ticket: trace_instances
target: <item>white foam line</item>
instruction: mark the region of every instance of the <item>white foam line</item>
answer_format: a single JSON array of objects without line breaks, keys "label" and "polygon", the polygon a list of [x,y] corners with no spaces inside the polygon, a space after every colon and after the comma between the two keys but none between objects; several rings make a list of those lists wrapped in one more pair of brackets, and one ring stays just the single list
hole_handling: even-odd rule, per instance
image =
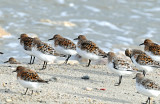
[{"label": "white foam line", "polygon": [[65,3],[65,0],[56,0],[58,3],[63,4]]},{"label": "white foam line", "polygon": [[156,33],[156,30],[153,28],[148,28],[148,29],[147,33],[140,37],[150,38],[154,36],[151,34]]},{"label": "white foam line", "polygon": [[94,12],[100,12],[101,10],[97,8],[90,6],[85,5],[86,6],[83,6],[89,10],[93,11]]},{"label": "white foam line", "polygon": [[160,7],[155,7],[151,9],[145,9],[146,12],[159,12],[160,11]]},{"label": "white foam line", "polygon": [[97,24],[97,25],[109,27],[110,29],[119,31],[124,32],[126,32],[122,29],[121,29],[115,25],[109,22],[105,21],[89,20],[85,19],[72,19],[69,21],[74,22],[84,22],[88,23],[88,22]]},{"label": "white foam line", "polygon": [[127,37],[117,36],[116,38],[119,40],[130,43],[131,44],[133,44],[133,42],[134,44],[133,39]]},{"label": "white foam line", "polygon": [[147,13],[143,12],[133,9],[132,12],[142,15],[147,16],[154,16],[150,13]]}]

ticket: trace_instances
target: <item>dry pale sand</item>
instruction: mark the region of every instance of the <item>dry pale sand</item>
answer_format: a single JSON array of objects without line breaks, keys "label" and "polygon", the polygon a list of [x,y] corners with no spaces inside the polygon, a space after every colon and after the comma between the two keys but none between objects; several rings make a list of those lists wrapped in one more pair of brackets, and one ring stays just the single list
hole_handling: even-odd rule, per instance
[{"label": "dry pale sand", "polygon": [[[137,93],[135,86],[135,79],[131,79],[136,75],[134,74],[130,76],[123,77],[122,82],[120,86],[114,86],[115,82],[118,82],[118,76],[109,71],[105,65],[92,65],[89,67],[85,67],[85,65],[76,64],[74,65],[56,64],[52,64],[48,65],[47,69],[43,70],[39,70],[42,66],[42,64],[36,64],[32,65],[22,64],[21,65],[29,68],[34,69],[39,73],[40,77],[46,80],[50,80],[49,84],[45,84],[35,91],[31,97],[30,93],[31,95],[31,90],[28,91],[27,95],[23,95],[26,89],[21,86],[16,80],[16,73],[12,73],[12,71],[19,65],[3,64],[0,67],[0,78],[1,82],[0,89],[0,104],[8,103],[17,104],[25,104],[23,103],[32,104],[38,103],[57,104],[141,104],[141,103],[146,101],[147,97]],[[160,81],[158,80],[160,77],[159,75],[158,70],[151,73],[146,76],[158,82],[159,83]],[[90,76],[90,80],[85,80],[81,79],[81,77],[86,75]],[[160,103],[159,98],[155,98],[154,101],[158,104]],[[94,88],[90,91],[86,91],[85,88],[86,87]],[[99,90],[101,88],[106,88],[106,90],[105,91]],[[55,81],[54,78],[58,78]]]}]

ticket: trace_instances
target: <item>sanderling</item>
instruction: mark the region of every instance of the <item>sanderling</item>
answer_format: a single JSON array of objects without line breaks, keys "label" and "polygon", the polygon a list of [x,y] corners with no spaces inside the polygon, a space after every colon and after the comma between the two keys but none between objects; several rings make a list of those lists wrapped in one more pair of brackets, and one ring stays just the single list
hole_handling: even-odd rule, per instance
[{"label": "sanderling", "polygon": [[108,52],[107,56],[108,58],[108,68],[113,72],[119,75],[119,82],[115,84],[115,86],[119,86],[121,83],[122,77],[123,75],[127,75],[131,74],[136,71],[133,67],[130,62],[127,61],[120,57],[117,57],[115,53],[113,52]]},{"label": "sanderling", "polygon": [[48,83],[48,81],[46,81],[40,78],[39,76],[34,70],[25,68],[26,67],[18,66],[15,71],[12,72],[17,72],[17,79],[18,81],[23,87],[27,88],[25,94],[23,95],[27,95],[26,94],[28,90],[28,89],[32,89],[32,91],[31,96],[33,94],[33,90],[38,88],[41,83]]},{"label": "sanderling", "polygon": [[[31,58],[30,58],[30,63],[29,64],[33,64],[35,59],[35,57],[32,51],[33,38],[30,37],[28,37],[28,35],[27,34],[22,34],[20,35],[20,38],[17,39],[20,39],[20,44],[21,44],[22,48],[25,53],[31,56]],[[32,58],[33,57],[33,59]],[[33,61],[32,61],[33,60]]]},{"label": "sanderling", "polygon": [[141,45],[145,45],[144,49],[146,54],[150,56],[151,57],[153,57],[151,58],[157,61],[160,61],[160,45],[156,44],[157,43],[151,42],[153,41],[149,39],[145,39],[144,43],[140,44]]},{"label": "sanderling", "polygon": [[69,59],[72,55],[76,55],[77,53],[76,49],[76,45],[70,40],[65,38],[58,34],[57,34],[53,36],[53,38],[47,40],[54,40],[54,47],[55,49],[58,53],[63,54],[68,56],[66,60],[65,61],[66,65]]},{"label": "sanderling", "polygon": [[89,40],[88,41],[84,35],[79,35],[77,39],[76,37],[74,40],[78,40],[77,46],[76,49],[78,54],[83,57],[87,59],[89,59],[88,65],[87,66],[89,67],[91,60],[97,60],[103,57],[104,56],[106,56],[106,53],[102,50],[93,42]]},{"label": "sanderling", "polygon": [[38,38],[34,38],[33,40],[33,44],[32,51],[35,56],[41,60],[45,62],[44,63],[42,69],[46,69],[47,63],[47,62],[51,62],[55,61],[56,57],[56,53],[54,49],[55,48],[53,48],[49,45],[48,44],[43,42]]},{"label": "sanderling", "polygon": [[18,62],[17,61],[15,58],[11,57],[10,56],[9,60],[4,62],[5,63],[16,64],[20,64],[22,63]]},{"label": "sanderling", "polygon": [[150,102],[151,97],[157,97],[160,93],[160,86],[153,81],[144,77],[144,75],[140,73],[137,73],[135,78],[132,79],[136,79],[136,88],[138,92],[148,97],[148,100],[147,98],[146,104],[148,104],[149,103],[150,104]]},{"label": "sanderling", "polygon": [[141,70],[142,68],[143,72],[144,77],[146,73],[146,72],[150,72],[154,70],[154,68],[160,68],[160,63],[154,60],[144,52],[140,50],[134,49],[126,49],[125,52],[126,56],[130,57],[132,61],[136,66],[137,68]]}]

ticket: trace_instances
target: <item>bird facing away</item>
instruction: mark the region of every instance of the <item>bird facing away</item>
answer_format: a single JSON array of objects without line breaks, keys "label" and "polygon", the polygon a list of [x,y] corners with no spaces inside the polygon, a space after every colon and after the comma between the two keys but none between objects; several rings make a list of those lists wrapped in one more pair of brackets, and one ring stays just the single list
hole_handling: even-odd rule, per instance
[{"label": "bird facing away", "polygon": [[16,64],[20,64],[22,63],[18,62],[17,61],[15,58],[11,57],[10,56],[9,60],[4,62],[5,63]]},{"label": "bird facing away", "polygon": [[114,71],[114,73],[119,75],[119,82],[115,84],[115,86],[119,86],[121,83],[122,77],[123,75],[127,75],[131,74],[136,71],[131,64],[131,63],[120,57],[117,57],[115,53],[113,52],[108,52],[107,56],[108,58],[108,67],[113,73]]},{"label": "bird facing away", "polygon": [[148,97],[148,100],[147,98],[146,104],[149,104],[147,103],[151,104],[150,99],[150,97],[157,97],[160,93],[160,86],[153,81],[144,77],[144,75],[140,73],[137,73],[135,78],[132,79],[136,79],[136,88],[138,92]]},{"label": "bird facing away", "polygon": [[40,78],[38,74],[34,71],[31,69],[27,69],[27,68],[22,66],[18,66],[15,71],[12,72],[17,72],[17,79],[20,84],[24,87],[26,88],[26,92],[23,94],[26,95],[26,94],[28,90],[28,89],[32,89],[32,91],[31,96],[33,94],[33,90],[38,88],[40,84],[44,83],[48,83],[48,81],[46,81]]},{"label": "bird facing away", "polygon": [[42,69],[46,69],[47,63],[48,62],[52,62],[56,60],[56,55],[57,55],[54,49],[55,48],[53,48],[49,45],[48,44],[43,42],[38,38],[34,38],[33,41],[33,46],[32,51],[35,56],[41,60],[45,62],[44,63]]},{"label": "bird facing away", "polygon": [[125,52],[126,56],[130,57],[132,61],[136,66],[139,70],[143,70],[143,74],[145,77],[146,72],[150,72],[154,70],[156,68],[160,68],[160,63],[159,62],[154,60],[144,52],[140,50],[136,49],[126,49]]},{"label": "bird facing away", "polygon": [[53,36],[53,38],[47,40],[54,40],[54,47],[55,49],[58,53],[63,54],[68,56],[66,60],[65,61],[66,65],[69,59],[72,55],[76,55],[77,53],[76,49],[76,45],[70,40],[65,38],[58,34],[57,34]]},{"label": "bird facing away", "polygon": [[91,62],[91,60],[100,60],[98,59],[102,58],[107,55],[104,51],[99,48],[95,43],[89,40],[88,41],[84,35],[79,35],[77,39],[76,37],[74,40],[78,40],[77,46],[76,49],[78,54],[84,58],[89,59],[88,66],[87,64],[88,68]]},{"label": "bird facing away", "polygon": [[[19,40],[20,38],[20,44],[22,47],[23,51],[27,54],[31,56],[30,61],[29,65],[30,64],[33,64],[35,59],[35,57],[32,51],[33,38],[30,37],[26,34],[21,34],[19,39],[18,37]],[[33,56],[33,60],[32,58]]]},{"label": "bird facing away", "polygon": [[151,42],[153,41],[149,39],[145,39],[144,43],[143,43],[139,45],[144,45],[145,47],[144,46],[145,53],[151,57],[153,59],[157,61],[160,61],[160,45],[156,44],[157,43]]}]

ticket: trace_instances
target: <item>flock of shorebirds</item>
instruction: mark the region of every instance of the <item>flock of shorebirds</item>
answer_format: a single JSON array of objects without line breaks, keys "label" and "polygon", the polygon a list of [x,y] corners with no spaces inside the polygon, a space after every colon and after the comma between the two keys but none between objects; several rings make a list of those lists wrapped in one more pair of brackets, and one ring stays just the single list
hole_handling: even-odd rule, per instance
[{"label": "flock of shorebirds", "polygon": [[[137,73],[135,77],[136,81],[136,88],[138,92],[148,97],[146,104],[151,103],[150,99],[152,98],[150,97],[157,97],[160,93],[160,86],[153,81],[149,79],[145,78],[146,73],[152,71],[157,68],[160,68],[160,45],[157,44],[153,42],[149,39],[145,39],[143,43],[139,45],[144,45],[144,51],[136,49],[126,49],[125,51],[125,55],[128,56],[136,67],[136,68],[133,67],[130,62],[129,62],[123,58],[118,56],[113,52],[109,52],[107,53],[102,50],[93,42],[87,39],[84,35],[79,35],[78,38],[73,39],[78,41],[76,46],[71,40],[65,38],[58,34],[54,35],[53,38],[47,40],[49,41],[52,40],[54,45],[54,48],[46,43],[41,41],[40,39],[36,37],[34,38],[30,37],[26,34],[21,34],[19,40],[20,38],[20,44],[22,47],[24,52],[29,55],[31,56],[29,64],[33,64],[35,59],[35,57],[43,61],[44,61],[44,63],[42,69],[46,69],[47,65],[47,62],[54,61],[58,57],[67,57],[65,61],[66,65],[69,59],[72,55],[74,55],[79,54],[80,56],[89,60],[87,67],[89,67],[92,60],[98,60],[102,58],[108,58],[108,63],[107,65],[111,71],[118,75],[119,75],[119,82],[115,84],[115,86],[119,86],[121,84],[122,76],[131,74],[136,73]],[[26,88],[26,90],[25,94],[27,93],[28,89],[32,89],[32,93],[33,93],[33,89],[36,89],[40,83],[47,83],[49,82],[44,80],[39,77],[39,76],[35,71],[22,66],[18,66],[14,72],[17,72],[17,79],[20,84],[24,87]],[[9,60],[4,63],[9,62],[12,64],[19,64],[14,58],[10,58]],[[138,72],[140,69],[143,73]],[[4,54],[1,51],[0,54]]]}]

